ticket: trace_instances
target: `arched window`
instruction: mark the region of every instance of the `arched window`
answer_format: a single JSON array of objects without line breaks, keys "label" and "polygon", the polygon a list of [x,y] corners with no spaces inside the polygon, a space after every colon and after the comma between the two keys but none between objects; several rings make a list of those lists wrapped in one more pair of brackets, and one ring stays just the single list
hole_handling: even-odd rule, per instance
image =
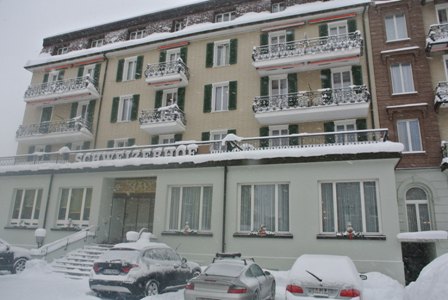
[{"label": "arched window", "polygon": [[406,201],[408,224],[408,228],[409,232],[424,231],[431,230],[431,223],[430,218],[428,198],[426,193],[423,189],[414,187],[410,189],[406,192]]}]

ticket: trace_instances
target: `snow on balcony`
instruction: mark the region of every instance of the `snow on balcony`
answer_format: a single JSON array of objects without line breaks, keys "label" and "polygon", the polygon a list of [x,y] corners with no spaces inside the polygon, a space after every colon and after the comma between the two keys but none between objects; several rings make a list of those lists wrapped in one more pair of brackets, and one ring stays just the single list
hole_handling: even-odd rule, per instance
[{"label": "snow on balcony", "polygon": [[439,82],[436,88],[435,92],[435,96],[434,103],[436,111],[440,108],[438,107],[447,107],[448,103],[448,82],[444,81],[446,82]]},{"label": "snow on balcony", "polygon": [[427,39],[426,50],[427,52],[431,52],[444,51],[448,49],[448,23],[443,23],[445,24],[435,24],[431,25],[429,31]]},{"label": "snow on balcony", "polygon": [[184,112],[175,104],[168,106],[159,108],[155,110],[146,110],[142,111],[139,118],[140,128],[151,135],[170,134],[185,132],[186,121]]},{"label": "snow on balcony", "polygon": [[188,85],[189,76],[189,72],[188,68],[184,63],[180,57],[177,61],[171,62],[162,63],[154,64],[148,64],[145,73],[145,80],[149,85],[153,86],[156,90],[172,88],[177,88],[184,87]]}]

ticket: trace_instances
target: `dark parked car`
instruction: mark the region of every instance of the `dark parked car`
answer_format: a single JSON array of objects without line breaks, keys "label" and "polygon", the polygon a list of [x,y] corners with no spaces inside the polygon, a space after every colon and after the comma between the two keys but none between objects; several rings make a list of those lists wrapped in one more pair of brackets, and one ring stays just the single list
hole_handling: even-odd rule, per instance
[{"label": "dark parked car", "polygon": [[90,288],[100,296],[116,293],[138,296],[145,296],[156,295],[163,292],[183,288],[188,280],[201,272],[199,265],[193,262],[187,262],[186,258],[181,258],[174,250],[165,244],[146,241],[138,241],[136,242],[124,243],[118,244],[100,256],[95,262],[91,272],[89,282]]},{"label": "dark parked car", "polygon": [[24,270],[27,260],[31,259],[30,251],[26,249],[12,246],[4,240],[0,239],[0,270],[6,270],[12,273],[18,273]]},{"label": "dark parked car", "polygon": [[234,254],[218,254],[211,264],[205,269],[203,273],[189,281],[184,291],[185,300],[211,300],[218,299],[222,300],[229,299],[252,300],[271,299],[275,299],[275,288],[276,284],[273,276],[267,271],[263,271],[259,265],[255,263],[253,259],[246,259],[242,258],[239,252]]}]

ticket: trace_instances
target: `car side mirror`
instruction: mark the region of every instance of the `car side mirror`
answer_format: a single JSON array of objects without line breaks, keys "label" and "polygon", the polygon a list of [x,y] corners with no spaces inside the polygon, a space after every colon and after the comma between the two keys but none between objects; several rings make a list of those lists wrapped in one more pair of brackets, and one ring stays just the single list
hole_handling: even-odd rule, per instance
[{"label": "car side mirror", "polygon": [[264,275],[268,276],[272,274],[268,271],[264,271]]},{"label": "car side mirror", "polygon": [[364,274],[361,274],[359,275],[362,280],[367,280],[368,278],[368,276]]}]

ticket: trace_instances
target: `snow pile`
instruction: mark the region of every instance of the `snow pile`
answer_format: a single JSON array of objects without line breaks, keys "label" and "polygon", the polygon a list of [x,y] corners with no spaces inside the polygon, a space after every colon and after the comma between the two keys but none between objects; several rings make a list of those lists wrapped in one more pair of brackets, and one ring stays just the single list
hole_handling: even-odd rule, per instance
[{"label": "snow pile", "polygon": [[420,300],[424,299],[431,300],[443,300],[447,299],[448,291],[448,254],[444,254],[434,260],[422,270],[417,280],[409,284],[406,288],[405,293],[405,300]]},{"label": "snow pile", "polygon": [[402,285],[397,281],[381,273],[375,272],[365,273],[367,280],[362,280],[363,286],[363,299],[370,300],[403,300],[404,293],[404,289]]}]

